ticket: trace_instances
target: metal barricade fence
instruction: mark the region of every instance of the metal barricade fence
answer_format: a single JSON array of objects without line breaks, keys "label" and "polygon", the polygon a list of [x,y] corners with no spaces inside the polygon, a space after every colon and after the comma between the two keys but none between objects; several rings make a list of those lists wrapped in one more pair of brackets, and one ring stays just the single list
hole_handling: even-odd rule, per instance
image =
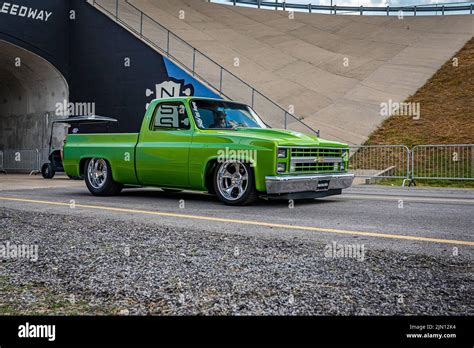
[{"label": "metal barricade fence", "polygon": [[358,177],[367,178],[401,178],[405,179],[409,177],[410,173],[410,150],[405,145],[361,145],[359,146],[350,146],[349,159],[349,171],[353,173]]},{"label": "metal barricade fence", "polygon": [[474,144],[461,144],[459,145],[417,145],[412,148],[411,171],[412,179],[426,179],[449,180],[474,180]]},{"label": "metal barricade fence", "polygon": [[3,150],[3,170],[11,172],[24,173],[35,174],[39,173],[40,166],[39,163],[39,152],[37,149],[33,150]]}]

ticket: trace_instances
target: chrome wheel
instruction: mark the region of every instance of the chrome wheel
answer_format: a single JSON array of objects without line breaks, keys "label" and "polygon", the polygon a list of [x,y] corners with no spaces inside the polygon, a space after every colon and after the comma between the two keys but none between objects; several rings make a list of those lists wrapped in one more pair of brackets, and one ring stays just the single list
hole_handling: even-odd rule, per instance
[{"label": "chrome wheel", "polygon": [[240,199],[245,193],[249,185],[249,177],[248,172],[246,166],[242,163],[238,161],[230,161],[221,165],[217,173],[217,187],[221,195],[228,200],[233,201]]},{"label": "chrome wheel", "polygon": [[87,170],[88,179],[91,186],[96,189],[101,189],[105,184],[107,180],[108,173],[107,164],[104,159],[96,158],[92,158],[89,162]]}]

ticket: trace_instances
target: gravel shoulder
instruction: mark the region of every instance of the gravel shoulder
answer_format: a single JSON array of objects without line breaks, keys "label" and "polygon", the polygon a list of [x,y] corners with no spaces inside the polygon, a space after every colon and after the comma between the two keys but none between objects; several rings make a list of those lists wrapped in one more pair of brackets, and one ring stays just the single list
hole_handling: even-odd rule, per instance
[{"label": "gravel shoulder", "polygon": [[459,256],[441,257],[367,249],[363,259],[348,257],[327,257],[326,244],[298,239],[285,239],[225,234],[207,231],[183,229],[93,217],[86,219],[74,216],[24,211],[0,208],[0,244],[38,246],[38,260],[33,261],[25,259],[0,257],[0,314],[68,314],[247,315],[474,315],[471,297],[473,267],[471,259]]}]

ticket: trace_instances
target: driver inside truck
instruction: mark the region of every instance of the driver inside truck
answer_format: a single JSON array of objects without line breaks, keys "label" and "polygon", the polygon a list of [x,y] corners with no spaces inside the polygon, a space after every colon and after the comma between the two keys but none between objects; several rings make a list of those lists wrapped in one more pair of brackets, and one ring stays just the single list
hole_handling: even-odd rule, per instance
[{"label": "driver inside truck", "polygon": [[229,128],[229,126],[227,122],[227,116],[224,110],[216,110],[213,112],[214,116],[214,123],[209,126],[209,128]]}]

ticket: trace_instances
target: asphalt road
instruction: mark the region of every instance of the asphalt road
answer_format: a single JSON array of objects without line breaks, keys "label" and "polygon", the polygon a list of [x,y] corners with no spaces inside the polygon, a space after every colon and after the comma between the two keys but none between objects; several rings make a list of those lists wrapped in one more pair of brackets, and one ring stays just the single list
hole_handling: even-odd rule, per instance
[{"label": "asphalt road", "polygon": [[[227,207],[210,195],[191,193],[165,193],[157,189],[130,189],[115,197],[92,197],[82,183],[59,178],[46,181],[39,177],[0,176],[0,244],[36,246],[38,251],[36,262],[10,256],[0,261],[0,312],[11,314],[175,314],[194,314],[365,315],[449,315],[472,314],[473,308],[468,299],[472,290],[472,271],[473,245],[472,231],[474,200],[473,191],[452,189],[411,189],[395,187],[355,186],[339,196],[309,201],[295,201],[294,206],[282,201],[262,202],[250,207]],[[330,246],[350,247],[340,254]]]},{"label": "asphalt road", "polygon": [[157,189],[127,189],[118,197],[92,197],[82,182],[63,181],[58,187],[39,188],[10,190],[6,187],[0,187],[0,207],[30,211],[66,214],[87,217],[106,217],[112,219],[150,223],[164,226],[177,227],[224,233],[287,239],[299,238],[310,241],[364,244],[366,249],[391,250],[427,255],[452,256],[454,250],[462,257],[473,258],[474,190],[439,189],[363,186],[356,186],[345,191],[343,195],[308,201],[295,201],[294,206],[286,201],[262,201],[250,207],[228,207],[219,202],[215,197],[205,194],[185,192],[179,193],[165,193]]}]

